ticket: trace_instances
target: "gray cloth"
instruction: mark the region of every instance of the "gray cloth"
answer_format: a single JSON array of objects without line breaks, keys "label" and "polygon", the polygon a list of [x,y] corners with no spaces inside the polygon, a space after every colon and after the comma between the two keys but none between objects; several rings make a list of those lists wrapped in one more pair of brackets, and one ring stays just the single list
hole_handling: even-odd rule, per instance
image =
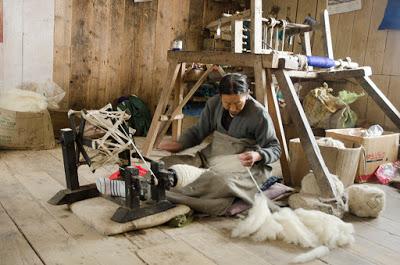
[{"label": "gray cloth", "polygon": [[[253,204],[254,195],[257,191],[256,187],[249,175],[246,168],[241,165],[237,154],[256,148],[254,139],[239,139],[215,131],[212,143],[193,157],[185,156],[184,161],[187,164],[198,166],[200,161],[208,170],[199,176],[197,180],[182,188],[173,190],[167,192],[167,199],[175,203],[185,204],[197,211],[213,215],[223,215],[235,198],[240,198],[249,204]],[[250,169],[259,186],[265,181],[269,175],[269,169],[262,164],[256,164]],[[174,159],[178,164],[184,160],[179,155],[163,158],[164,162],[168,159],[167,165],[172,165]]]},{"label": "gray cloth", "polygon": [[280,156],[281,151],[279,142],[276,137],[274,127],[271,119],[265,108],[258,102],[250,96],[247,100],[243,110],[233,118],[228,131],[223,127],[221,122],[224,109],[223,108],[220,96],[216,95],[208,100],[206,106],[202,112],[198,123],[184,132],[179,141],[185,149],[192,147],[199,144],[209,135],[215,131],[231,136],[238,139],[254,139],[256,143],[251,150],[260,152],[263,161],[257,162],[266,166],[278,160]]}]

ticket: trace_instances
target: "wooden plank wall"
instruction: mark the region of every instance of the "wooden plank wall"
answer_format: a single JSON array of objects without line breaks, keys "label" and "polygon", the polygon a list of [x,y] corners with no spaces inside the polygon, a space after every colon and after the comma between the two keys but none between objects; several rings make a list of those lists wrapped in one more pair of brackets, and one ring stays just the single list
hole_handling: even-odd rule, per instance
[{"label": "wooden plank wall", "polygon": [[[188,50],[199,50],[202,45],[202,28],[209,22],[218,18],[222,12],[232,11],[239,7],[233,3],[217,2],[210,0],[155,0],[143,3],[134,3],[130,0],[55,0],[54,74],[54,80],[67,91],[67,96],[63,103],[63,108],[98,108],[120,95],[132,93],[139,95],[154,111],[167,71],[166,53],[174,39],[179,38],[184,39],[184,48]],[[383,16],[387,0],[362,0],[362,10],[330,16],[335,58],[349,57],[363,65],[371,65],[374,73],[373,79],[396,106],[400,108],[400,93],[397,87],[400,83],[400,31],[377,31]],[[326,5],[326,0],[263,0],[264,15],[269,16],[272,6],[277,5],[281,8],[278,17],[288,17],[293,21],[302,22],[308,14],[318,19],[321,11]],[[379,123],[390,129],[394,129],[393,124],[387,119],[370,98],[365,97],[352,106],[359,114],[361,120],[370,123]],[[315,55],[324,55],[322,34],[316,33],[313,51]],[[360,91],[358,86],[350,84],[342,84],[344,88]],[[294,51],[299,51],[300,47],[296,44]]]},{"label": "wooden plank wall", "polygon": [[66,91],[66,96],[59,106],[63,109],[67,109],[69,100],[69,88],[71,68],[71,46],[72,0],[55,0],[55,12],[54,25],[55,28],[54,33],[54,51],[53,70],[53,80]]},{"label": "wooden plank wall", "polygon": [[52,79],[53,67],[53,47],[54,17],[54,0],[39,0],[35,1],[25,0],[2,0],[3,8],[3,42],[0,46],[0,83],[0,88],[9,89],[14,88],[24,82],[44,82]]},{"label": "wooden plank wall", "polygon": [[3,68],[3,73],[4,81],[3,86],[6,90],[9,87],[14,87],[21,84],[23,80],[23,73],[22,69],[23,61],[23,21],[22,16],[23,0],[16,0],[10,5],[11,1],[3,1],[4,17],[4,30],[3,59],[4,61],[2,66]]},{"label": "wooden plank wall", "polygon": [[231,3],[216,3],[211,0],[154,0],[150,2],[135,3],[131,0],[56,0],[55,9],[54,80],[68,92],[62,105],[64,109],[98,108],[121,95],[138,94],[154,111],[166,74],[168,65],[166,59],[167,51],[170,47],[173,40],[179,38],[184,40],[185,48],[191,50],[200,49],[202,44],[202,29],[204,25],[217,18],[224,12],[234,10]]},{"label": "wooden plank wall", "polygon": [[3,0],[0,0],[0,92],[3,88],[4,72],[4,59],[3,36]]},{"label": "wooden plank wall", "polygon": [[[362,65],[367,65],[371,66],[374,74],[372,78],[384,93],[394,104],[399,110],[400,108],[400,36],[400,31],[392,31],[384,30],[378,31],[378,28],[383,18],[387,0],[362,0],[362,9],[357,11],[335,15],[331,16],[331,23],[334,45],[334,53],[336,58],[342,58],[349,56],[355,61]],[[380,124],[390,130],[397,130],[392,122],[388,120],[371,98],[367,97],[355,103],[352,107],[367,124]],[[352,90],[360,91],[359,87],[355,85],[349,85]]]}]

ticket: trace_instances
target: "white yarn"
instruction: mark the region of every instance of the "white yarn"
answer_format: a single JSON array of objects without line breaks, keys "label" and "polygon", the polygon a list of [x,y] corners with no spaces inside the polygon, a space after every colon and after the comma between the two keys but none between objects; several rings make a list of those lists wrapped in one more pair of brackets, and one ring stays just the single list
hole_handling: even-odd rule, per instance
[{"label": "white yarn", "polygon": [[[312,172],[309,172],[302,180],[300,193],[313,195],[317,196],[321,196],[321,192],[317,183],[315,176]],[[331,174],[328,176],[333,184],[337,194],[341,195],[344,194],[344,185],[336,175]]]},{"label": "white yarn", "polygon": [[313,249],[309,251],[299,255],[294,258],[291,262],[292,263],[305,263],[315,259],[318,258],[322,257],[328,254],[330,250],[325,246],[320,246],[318,247]]},{"label": "white yarn", "polygon": [[376,187],[364,184],[357,184],[351,186],[347,188],[348,196],[349,211],[353,214],[360,217],[377,217],[384,208],[385,202],[385,193],[380,189]]},{"label": "white yarn", "polygon": [[175,171],[177,175],[177,183],[175,187],[176,188],[181,188],[186,186],[195,181],[202,174],[208,170],[200,168],[184,164],[177,164],[170,167],[171,169],[175,170]]},{"label": "white yarn", "polygon": [[345,147],[344,143],[338,140],[334,139],[330,137],[325,137],[317,139],[317,144],[321,146],[333,147],[341,149],[345,149]]},{"label": "white yarn", "polygon": [[[237,227],[232,230],[232,237],[244,237],[251,236],[252,239],[258,241],[279,239],[289,243],[295,244],[304,247],[313,247],[314,249],[295,258],[293,262],[305,262],[324,255],[328,253],[328,249],[343,246],[354,242],[354,229],[352,224],[343,222],[342,220],[332,215],[317,211],[312,211],[301,209],[293,210],[289,208],[284,208],[279,211],[271,215],[271,213],[267,206],[267,199],[263,196],[256,196],[253,208],[249,211],[249,215],[244,220],[240,221]],[[327,248],[320,248],[324,246]]]}]

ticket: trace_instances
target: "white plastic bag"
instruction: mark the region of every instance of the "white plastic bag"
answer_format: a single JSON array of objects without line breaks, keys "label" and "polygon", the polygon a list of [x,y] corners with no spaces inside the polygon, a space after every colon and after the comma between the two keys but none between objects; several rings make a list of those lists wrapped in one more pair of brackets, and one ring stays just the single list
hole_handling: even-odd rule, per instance
[{"label": "white plastic bag", "polygon": [[48,105],[46,98],[38,93],[31,91],[24,90],[18,89],[11,89],[0,92],[0,109],[3,109],[11,111],[24,112],[40,112],[47,109]]},{"label": "white plastic bag", "polygon": [[57,109],[59,108],[58,103],[64,98],[65,94],[64,90],[54,82],[49,80],[44,83],[28,82],[23,83],[22,85],[17,88],[24,90],[33,91],[43,96],[47,99],[47,108],[52,110],[53,109]]}]

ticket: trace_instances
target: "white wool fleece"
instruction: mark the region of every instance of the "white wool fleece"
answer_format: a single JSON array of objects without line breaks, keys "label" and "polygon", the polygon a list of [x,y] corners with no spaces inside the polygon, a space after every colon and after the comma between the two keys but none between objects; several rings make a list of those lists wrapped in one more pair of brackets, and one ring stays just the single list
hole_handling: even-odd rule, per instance
[{"label": "white wool fleece", "polygon": [[306,262],[327,254],[329,249],[346,245],[354,242],[354,229],[352,224],[343,222],[342,220],[334,216],[319,211],[315,211],[300,209],[294,211],[289,208],[283,208],[279,211],[272,214],[268,208],[267,199],[263,196],[256,195],[254,204],[252,209],[250,209],[249,214],[244,220],[240,221],[238,225],[232,232],[232,236],[237,237],[245,237],[250,236],[254,241],[273,240],[278,239],[307,248],[312,247],[312,250],[295,258],[292,262]]},{"label": "white wool fleece", "polygon": [[347,188],[348,197],[349,211],[353,214],[360,217],[377,217],[384,208],[385,204],[385,193],[380,189],[376,187],[365,184],[357,184],[351,186]]}]

